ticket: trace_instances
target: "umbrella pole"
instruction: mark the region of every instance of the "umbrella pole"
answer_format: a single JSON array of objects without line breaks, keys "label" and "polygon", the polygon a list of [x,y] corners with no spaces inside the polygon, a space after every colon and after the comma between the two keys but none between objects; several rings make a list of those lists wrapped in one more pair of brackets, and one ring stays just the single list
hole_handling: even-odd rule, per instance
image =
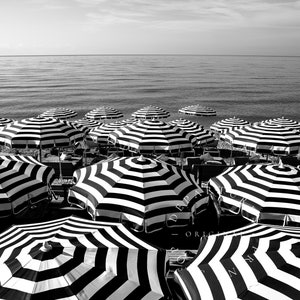
[{"label": "umbrella pole", "polygon": [[86,138],[84,135],[83,141],[84,149],[83,154],[84,166],[88,165],[87,164],[87,152],[86,154],[87,148]]},{"label": "umbrella pole", "polygon": [[42,149],[40,144],[39,151],[39,160],[42,164]]},{"label": "umbrella pole", "polygon": [[58,146],[58,156],[59,170],[59,179],[62,183],[62,178],[63,180],[62,175],[62,168],[60,156],[60,149]]}]

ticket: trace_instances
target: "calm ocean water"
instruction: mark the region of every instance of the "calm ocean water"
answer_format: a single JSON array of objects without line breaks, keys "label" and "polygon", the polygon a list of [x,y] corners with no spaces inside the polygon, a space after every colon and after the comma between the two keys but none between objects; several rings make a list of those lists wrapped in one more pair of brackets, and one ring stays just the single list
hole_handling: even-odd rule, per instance
[{"label": "calm ocean water", "polygon": [[78,118],[82,117],[88,111],[99,106],[108,105],[117,108],[123,112],[127,119],[133,111],[150,104],[157,105],[170,111],[172,119],[186,116],[178,114],[178,109],[184,106],[198,104],[209,106],[217,110],[217,117],[186,117],[200,122],[206,127],[217,120],[232,116],[240,117],[252,122],[282,116],[300,121],[300,57],[218,56],[31,56],[29,57],[0,57],[0,85],[1,117],[20,119],[35,116],[50,108],[57,107],[65,107],[70,108],[78,112]]}]

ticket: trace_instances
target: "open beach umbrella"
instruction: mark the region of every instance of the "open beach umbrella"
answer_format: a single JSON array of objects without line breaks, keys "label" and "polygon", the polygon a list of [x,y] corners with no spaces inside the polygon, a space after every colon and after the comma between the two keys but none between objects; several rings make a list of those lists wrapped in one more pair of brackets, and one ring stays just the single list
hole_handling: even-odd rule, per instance
[{"label": "open beach umbrella", "polygon": [[192,260],[185,268],[175,270],[175,279],[183,293],[186,299],[192,300],[205,299],[203,300],[222,299],[300,299],[300,279],[299,275],[300,269],[300,260],[299,256],[300,246],[300,228],[285,227],[277,226],[268,226],[256,224],[252,224],[236,230],[208,236],[201,239],[197,255]]},{"label": "open beach umbrella", "polygon": [[94,120],[113,119],[122,118],[123,116],[123,114],[118,110],[112,107],[106,106],[102,106],[92,110],[85,114],[85,118]]},{"label": "open beach umbrella", "polygon": [[157,119],[168,118],[170,115],[170,113],[162,108],[157,106],[150,105],[145,107],[144,107],[134,112],[131,116],[135,118],[136,119]]},{"label": "open beach umbrella", "polygon": [[14,120],[9,118],[5,118],[4,117],[0,118],[0,130],[8,124],[13,122]]},{"label": "open beach umbrella", "polygon": [[288,127],[288,128],[300,130],[300,122],[298,122],[294,120],[283,117],[279,117],[281,118],[276,118],[263,121],[261,122],[263,123],[283,126],[284,127]]},{"label": "open beach umbrella", "polygon": [[165,277],[168,261],[165,250],[153,246],[137,238],[121,224],[107,224],[71,216],[66,218],[59,219],[41,223],[14,225],[0,235],[0,299],[114,299],[118,300],[125,299],[142,299],[146,300],[167,299],[169,292]]},{"label": "open beach umbrella", "polygon": [[216,139],[215,138],[212,133],[208,130],[204,129],[203,126],[196,122],[191,121],[186,119],[180,119],[176,120],[173,120],[169,122],[171,124],[176,126],[194,136],[197,140],[197,145],[205,145],[210,143],[214,141]]},{"label": "open beach umbrella", "polygon": [[189,225],[190,220],[194,213],[196,214],[206,209],[208,199],[203,196],[203,192],[196,182],[193,175],[171,165],[148,158],[141,157],[128,157],[116,158],[108,161],[104,161],[76,170],[74,174],[76,184],[70,188],[68,200],[71,204],[76,205],[82,208],[86,208],[91,216],[99,220],[115,222],[121,220],[127,221],[140,229],[148,232],[164,228],[169,220],[173,227]]},{"label": "open beach umbrella", "polygon": [[55,118],[60,119],[62,120],[71,118],[77,116],[77,112],[74,111],[70,109],[62,107],[57,107],[59,108],[53,108],[46,111],[39,115],[39,117],[51,118]]},{"label": "open beach umbrella", "polygon": [[258,123],[260,124],[247,125],[240,128],[232,129],[227,131],[222,135],[222,139],[228,142],[234,147],[246,148],[246,149],[255,151],[261,153],[270,154],[275,153],[279,153],[283,155],[290,155],[297,154],[299,150],[300,146],[300,132],[283,126],[267,124],[263,123]]},{"label": "open beach umbrella", "polygon": [[97,127],[103,125],[101,124],[104,124],[99,121],[89,119],[85,118],[81,118],[83,119],[78,119],[71,122],[73,124],[78,124],[88,128],[90,130],[92,128]]},{"label": "open beach umbrella", "polygon": [[168,123],[158,120],[145,120],[143,121],[139,120],[138,122],[121,127],[108,135],[108,141],[118,147],[129,149],[134,152],[138,152],[142,153],[152,151],[157,153],[166,152],[171,152],[191,150],[193,146],[197,144],[197,139],[192,135],[177,127]]},{"label": "open beach umbrella", "polygon": [[33,117],[10,123],[1,131],[0,138],[0,143],[10,146],[12,148],[42,148],[61,147],[68,146],[73,143],[82,138],[82,136],[78,130],[64,122],[57,119],[41,117]]},{"label": "open beach umbrella", "polygon": [[69,126],[74,128],[74,129],[78,131],[78,137],[75,139],[79,140],[82,140],[85,135],[89,132],[91,128],[87,126],[73,121],[61,120],[63,122]]},{"label": "open beach umbrella", "polygon": [[[12,148],[35,148],[39,150],[39,160],[42,160],[42,149],[55,147],[59,148],[69,146],[83,139],[84,134],[66,121],[53,118],[37,117],[35,118],[28,118],[8,124],[0,133],[0,143],[8,146]],[[62,175],[60,159],[59,164],[60,173]]]},{"label": "open beach umbrella", "polygon": [[0,158],[0,218],[19,214],[28,210],[32,206],[42,201],[48,202],[48,194],[49,190],[48,186],[53,182],[55,173],[53,169],[42,164],[30,156],[12,155],[2,155]]},{"label": "open beach umbrella", "polygon": [[108,123],[104,123],[101,125],[97,127],[92,128],[89,132],[87,136],[87,139],[92,141],[95,143],[103,145],[107,145],[108,143],[108,137],[110,133],[123,126],[127,124],[122,121],[116,121],[114,122]]},{"label": "open beach umbrella", "polygon": [[229,211],[236,214],[240,214],[245,218],[254,222],[267,223],[278,223],[286,225],[290,223],[292,224],[296,223],[300,225],[300,168],[281,164],[254,164],[237,166],[228,168],[221,174],[209,180],[208,185],[209,189],[216,198],[217,203],[221,210]]},{"label": "open beach umbrella", "polygon": [[216,111],[212,108],[200,105],[192,105],[181,108],[177,111],[180,113],[182,113],[187,115],[198,116],[216,116]]},{"label": "open beach umbrella", "polygon": [[213,131],[222,133],[229,129],[238,128],[242,127],[243,126],[251,124],[247,121],[236,117],[231,117],[233,118],[229,118],[221,120],[220,120],[214,123],[210,126],[210,129]]}]

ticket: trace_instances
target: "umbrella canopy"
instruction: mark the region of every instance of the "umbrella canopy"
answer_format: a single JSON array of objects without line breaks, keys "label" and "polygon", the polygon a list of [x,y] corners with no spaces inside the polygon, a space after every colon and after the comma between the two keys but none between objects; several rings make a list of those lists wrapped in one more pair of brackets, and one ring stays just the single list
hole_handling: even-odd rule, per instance
[{"label": "umbrella canopy", "polygon": [[53,169],[40,163],[32,157],[27,157],[19,155],[4,155],[0,157],[0,217],[7,217],[12,215],[16,215],[27,210],[31,206],[36,204],[41,201],[48,201],[48,186],[54,179],[55,174]]},{"label": "umbrella canopy", "polygon": [[113,119],[122,118],[123,116],[123,114],[118,110],[114,108],[107,106],[102,106],[92,110],[85,114],[85,118],[91,119],[94,120],[109,119]]},{"label": "umbrella canopy", "polygon": [[203,126],[196,122],[191,121],[186,119],[180,119],[176,120],[173,120],[169,122],[171,124],[176,126],[194,136],[197,140],[197,145],[204,145],[212,142],[216,139],[215,138],[212,133],[208,130],[204,129]]},{"label": "umbrella canopy", "polygon": [[171,114],[162,108],[156,106],[150,105],[140,109],[133,113],[132,114],[131,116],[137,119],[157,119],[168,118],[170,115]]},{"label": "umbrella canopy", "polygon": [[57,108],[53,108],[46,111],[39,115],[39,117],[51,118],[55,118],[63,120],[64,119],[68,119],[77,116],[77,113],[71,109],[60,107]]},{"label": "umbrella canopy", "polygon": [[187,299],[203,299],[207,300],[220,299],[300,299],[300,293],[299,289],[300,281],[299,273],[300,269],[300,259],[298,254],[300,250],[300,228],[289,228],[277,226],[268,226],[252,224],[237,230],[209,236],[201,239],[197,255],[187,267],[175,271],[175,277]]},{"label": "umbrella canopy", "polygon": [[216,116],[216,111],[213,109],[212,108],[200,105],[189,105],[191,106],[184,107],[178,110],[180,111],[177,112],[189,115],[198,116]]},{"label": "umbrella canopy", "polygon": [[145,151],[166,152],[191,150],[197,141],[195,137],[175,126],[159,120],[147,120],[143,121],[139,120],[139,122],[125,126],[123,126],[108,135],[109,142],[121,148],[127,148],[133,151],[142,153]]},{"label": "umbrella canopy", "polygon": [[8,124],[13,122],[15,120],[8,118],[2,118],[4,117],[0,118],[0,130],[3,126],[4,127]]},{"label": "umbrella canopy", "polygon": [[99,121],[83,118],[81,119],[80,119],[72,121],[72,124],[78,124],[88,128],[90,130],[92,128],[97,127],[103,125],[101,124],[104,124]]},{"label": "umbrella canopy", "polygon": [[300,171],[298,168],[281,164],[277,165],[273,164],[268,165],[258,164],[259,165],[251,164],[227,168],[222,174],[210,179],[208,185],[210,190],[217,195],[220,208],[235,213],[241,213],[242,216],[252,221],[264,223],[274,222],[283,224],[296,223],[300,224]]},{"label": "umbrella canopy", "polygon": [[70,188],[68,201],[72,204],[76,205],[82,208],[86,208],[92,217],[100,220],[109,221],[118,221],[122,219],[126,220],[138,226],[140,230],[153,231],[165,227],[169,218],[173,218],[171,222],[173,226],[179,226],[188,225],[193,212],[198,213],[205,209],[207,204],[208,199],[201,196],[203,192],[196,182],[193,175],[171,165],[141,156],[142,157],[127,157],[117,158],[107,161],[103,161],[75,171],[76,184]]},{"label": "umbrella canopy", "polygon": [[243,126],[251,124],[247,121],[236,117],[231,117],[233,118],[229,118],[218,121],[212,124],[210,127],[211,130],[214,131],[222,133],[229,129],[238,128],[239,128]]},{"label": "umbrella canopy", "polygon": [[69,217],[48,222],[22,225],[14,225],[0,235],[0,281],[1,285],[0,294],[1,299],[111,299],[164,299],[170,294],[165,279],[167,260],[165,250],[157,248],[139,239],[131,233],[121,224],[107,224],[75,217]]},{"label": "umbrella canopy", "polygon": [[87,136],[88,141],[89,140],[91,140],[95,143],[106,145],[108,142],[108,137],[110,133],[127,124],[122,121],[114,121],[116,122],[106,123],[105,123],[97,127],[92,128],[89,132]]},{"label": "umbrella canopy", "polygon": [[13,148],[44,148],[69,146],[71,144],[81,139],[82,139],[82,133],[66,123],[57,119],[41,117],[37,117],[35,118],[30,118],[10,123],[1,131],[0,138],[0,143],[5,144]]},{"label": "umbrella canopy", "polygon": [[283,117],[279,117],[281,118],[276,118],[263,121],[261,122],[263,123],[283,126],[284,127],[288,127],[288,128],[300,130],[300,122],[298,122],[294,120]]},{"label": "umbrella canopy", "polygon": [[299,150],[300,146],[300,133],[299,131],[277,125],[273,125],[260,123],[260,124],[247,125],[240,128],[229,130],[224,133],[222,138],[226,141],[232,144],[232,146],[237,147],[245,148],[259,152],[269,154],[275,152],[280,153],[284,155],[291,154],[297,154]]}]

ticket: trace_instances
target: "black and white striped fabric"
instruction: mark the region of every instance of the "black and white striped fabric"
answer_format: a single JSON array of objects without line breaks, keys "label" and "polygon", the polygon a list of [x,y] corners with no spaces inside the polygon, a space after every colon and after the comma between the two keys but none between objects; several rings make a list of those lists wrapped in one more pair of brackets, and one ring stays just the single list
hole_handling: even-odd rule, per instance
[{"label": "black and white striped fabric", "polygon": [[90,215],[95,219],[103,221],[111,221],[115,222],[121,219],[135,225],[139,230],[152,231],[164,228],[166,226],[183,226],[188,225],[193,213],[199,213],[205,209],[207,204],[208,199],[203,197],[203,192],[195,180],[193,175],[171,165],[151,159],[140,156],[141,157],[127,157],[117,158],[107,161],[103,161],[78,170],[74,174],[76,184],[70,188],[68,200],[71,204],[87,209]]},{"label": "black and white striped fabric", "polygon": [[137,238],[121,224],[107,224],[75,217],[69,217],[46,222],[21,225],[14,225],[0,235],[0,299],[113,299],[117,300],[126,299],[141,299],[148,300],[165,299],[169,296],[169,292],[165,277],[168,260],[165,250],[153,246]]},{"label": "black and white striped fabric", "polygon": [[68,108],[59,107],[57,108],[53,108],[46,111],[39,115],[39,117],[51,118],[55,118],[63,120],[66,119],[72,118],[76,116],[77,116],[77,112],[74,111]]},{"label": "black and white striped fabric", "polygon": [[89,132],[87,136],[87,138],[95,143],[106,145],[108,144],[108,137],[111,132],[113,132],[121,127],[127,125],[122,121],[117,121],[109,123],[104,123],[101,125],[97,127],[92,128]]},{"label": "black and white striped fabric", "polygon": [[197,145],[204,145],[212,142],[216,139],[215,138],[212,133],[208,130],[204,129],[203,126],[196,122],[191,121],[186,119],[180,119],[176,120],[173,120],[169,122],[171,124],[178,127],[196,137],[197,141]]},{"label": "black and white striped fabric", "polygon": [[55,174],[53,169],[42,164],[32,157],[31,156],[11,155],[1,155],[0,160],[0,218],[18,214],[27,210],[30,209],[30,206],[34,205],[41,201],[48,201],[48,185],[52,183]]},{"label": "black and white striped fabric", "polygon": [[83,118],[82,119],[78,119],[71,122],[74,124],[74,123],[77,124],[84,126],[90,129],[96,127],[100,126],[103,124],[99,121]]},{"label": "black and white striped fabric", "polygon": [[191,263],[186,267],[175,271],[175,280],[179,285],[186,299],[192,300],[201,299],[207,300],[222,299],[300,299],[300,279],[299,275],[300,265],[299,250],[300,252],[300,229],[298,228],[275,226],[267,226],[256,224],[252,224],[230,232],[226,232],[222,234],[212,235],[201,239],[200,245],[197,254]]},{"label": "black and white striped fabric", "polygon": [[140,109],[133,113],[132,114],[131,116],[137,119],[159,119],[168,118],[170,115],[170,113],[161,107],[150,105]]},{"label": "black and white striped fabric", "polygon": [[279,117],[281,118],[276,118],[263,121],[261,122],[263,123],[283,126],[284,127],[288,127],[288,128],[300,130],[300,122],[298,122],[294,120],[283,117]]},{"label": "black and white striped fabric", "polygon": [[125,148],[135,152],[145,153],[142,151],[153,151],[158,153],[162,152],[166,152],[191,150],[193,146],[197,144],[197,139],[192,135],[175,126],[159,120],[145,120],[143,121],[139,120],[139,122],[120,127],[120,128],[109,134],[108,138],[109,142],[121,148]]},{"label": "black and white striped fabric", "polygon": [[210,190],[217,195],[220,208],[235,213],[240,213],[244,217],[255,222],[267,223],[292,224],[296,223],[300,225],[300,169],[292,166],[280,164],[278,165],[272,164],[268,165],[258,164],[252,164],[227,168],[222,174],[210,179],[208,185]]},{"label": "black and white striped fabric", "polygon": [[37,117],[35,118],[30,118],[10,123],[0,132],[0,143],[5,144],[13,148],[48,148],[53,147],[68,146],[82,138],[82,133],[66,123],[57,119],[51,118]]},{"label": "black and white striped fabric", "polygon": [[247,125],[240,128],[229,130],[224,133],[222,138],[226,141],[230,143],[233,147],[237,147],[244,148],[262,153],[269,154],[275,152],[279,152],[284,155],[292,154],[297,154],[300,148],[300,132],[296,130],[291,129],[287,127],[262,123],[257,123],[259,124]]},{"label": "black and white striped fabric", "polygon": [[8,124],[13,122],[15,120],[8,118],[2,118],[4,117],[0,118],[0,130]]},{"label": "black and white striped fabric", "polygon": [[251,124],[247,121],[236,117],[232,117],[232,118],[223,119],[216,122],[211,125],[210,128],[213,131],[220,132],[220,133],[224,132],[229,129],[238,128],[239,128],[243,126]]},{"label": "black and white striped fabric", "polygon": [[93,120],[112,119],[122,118],[123,116],[123,114],[118,110],[112,107],[106,106],[102,106],[92,110],[85,114],[85,118],[91,119]]},{"label": "black and white striped fabric", "polygon": [[196,116],[216,116],[216,111],[212,108],[200,105],[192,105],[181,108],[177,111],[180,113]]}]

